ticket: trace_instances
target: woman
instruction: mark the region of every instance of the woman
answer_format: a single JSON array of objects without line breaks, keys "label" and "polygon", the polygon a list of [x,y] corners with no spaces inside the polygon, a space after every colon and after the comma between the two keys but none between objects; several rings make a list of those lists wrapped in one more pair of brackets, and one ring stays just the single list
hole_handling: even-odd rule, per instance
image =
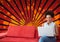
[{"label": "woman", "polygon": [[56,42],[56,37],[58,34],[57,26],[56,25],[53,21],[54,15],[53,11],[47,11],[45,14],[46,20],[47,20],[43,25],[43,27],[52,28],[51,32],[52,31],[54,32],[52,32],[54,36],[44,36],[40,37],[39,42]]}]

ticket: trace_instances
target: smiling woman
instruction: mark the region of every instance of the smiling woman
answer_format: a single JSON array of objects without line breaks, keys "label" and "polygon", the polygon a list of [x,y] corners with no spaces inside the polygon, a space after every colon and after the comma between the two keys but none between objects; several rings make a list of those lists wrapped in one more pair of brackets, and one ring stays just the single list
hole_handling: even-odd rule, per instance
[{"label": "smiling woman", "polygon": [[[54,12],[50,10],[45,13],[45,17],[46,17],[46,22],[43,24],[43,29],[45,33],[47,34],[43,35],[40,37],[39,42],[56,42],[56,36],[58,36],[59,33],[58,33],[58,28],[57,25],[53,21],[52,19],[54,18]],[[44,34],[44,33],[41,33]],[[43,32],[43,31],[42,31]],[[49,32],[50,31],[50,32]]]}]

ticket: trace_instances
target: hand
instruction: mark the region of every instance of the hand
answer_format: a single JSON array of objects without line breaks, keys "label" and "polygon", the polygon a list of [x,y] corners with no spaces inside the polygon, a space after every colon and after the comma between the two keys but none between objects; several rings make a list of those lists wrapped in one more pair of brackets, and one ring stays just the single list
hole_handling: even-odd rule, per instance
[{"label": "hand", "polygon": [[60,34],[56,33],[55,36],[56,37]]}]

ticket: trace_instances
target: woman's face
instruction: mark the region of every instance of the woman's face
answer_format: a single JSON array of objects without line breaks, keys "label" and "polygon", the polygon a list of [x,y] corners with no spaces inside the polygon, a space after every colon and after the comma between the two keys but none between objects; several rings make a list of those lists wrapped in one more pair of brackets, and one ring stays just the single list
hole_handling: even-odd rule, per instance
[{"label": "woman's face", "polygon": [[46,18],[47,22],[51,22],[52,21],[52,17],[49,15],[47,15]]}]

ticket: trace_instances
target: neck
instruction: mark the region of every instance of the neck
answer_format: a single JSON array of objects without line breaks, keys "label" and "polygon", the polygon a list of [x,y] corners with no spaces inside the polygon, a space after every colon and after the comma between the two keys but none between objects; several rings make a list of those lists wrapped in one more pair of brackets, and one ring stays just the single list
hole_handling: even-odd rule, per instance
[{"label": "neck", "polygon": [[53,21],[50,21],[48,22],[47,20],[48,25]]}]

